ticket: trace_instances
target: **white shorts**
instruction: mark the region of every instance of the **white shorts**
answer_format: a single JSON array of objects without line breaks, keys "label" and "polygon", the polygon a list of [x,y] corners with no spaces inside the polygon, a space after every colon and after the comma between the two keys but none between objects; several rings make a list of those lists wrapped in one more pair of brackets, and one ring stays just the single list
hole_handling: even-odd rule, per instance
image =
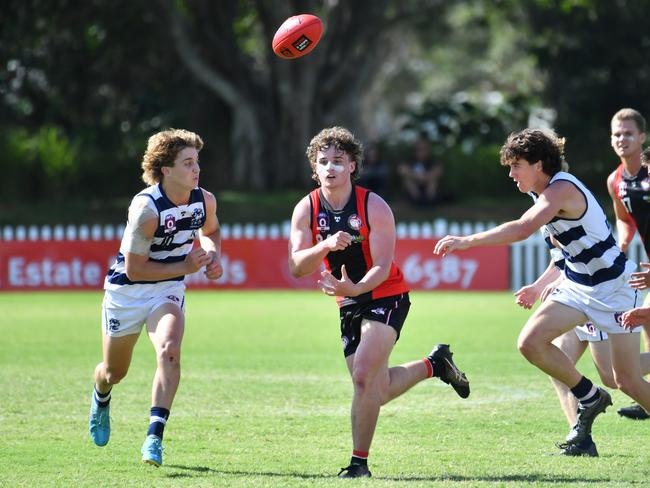
[{"label": "white shorts", "polygon": [[630,310],[638,305],[638,296],[636,290],[626,285],[618,287],[605,298],[597,298],[571,285],[570,280],[565,280],[548,296],[552,301],[561,303],[584,313],[597,329],[608,334],[639,333],[641,328],[625,329],[621,324],[621,317],[624,312]]},{"label": "white shorts", "polygon": [[590,321],[585,324],[575,327],[574,331],[581,342],[595,342],[606,341],[608,338],[607,333],[604,332],[596,328]]},{"label": "white shorts", "polygon": [[161,306],[168,303],[176,304],[184,313],[185,283],[181,282],[170,282],[170,286],[158,290],[156,295],[149,297],[133,297],[115,290],[106,290],[102,306],[102,327],[107,336],[116,337],[134,334],[139,334],[148,317]]}]

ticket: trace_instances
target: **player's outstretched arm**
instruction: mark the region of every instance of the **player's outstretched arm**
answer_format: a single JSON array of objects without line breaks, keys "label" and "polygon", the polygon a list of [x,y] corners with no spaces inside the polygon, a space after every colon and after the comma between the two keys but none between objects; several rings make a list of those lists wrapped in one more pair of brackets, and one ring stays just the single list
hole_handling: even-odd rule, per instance
[{"label": "player's outstretched arm", "polygon": [[464,250],[472,247],[509,244],[526,239],[543,225],[551,221],[554,216],[558,215],[568,201],[572,198],[577,190],[569,182],[557,182],[548,187],[539,197],[535,204],[531,207],[518,219],[500,225],[486,231],[466,236],[446,236],[436,243],[434,254],[445,256],[456,250]]}]

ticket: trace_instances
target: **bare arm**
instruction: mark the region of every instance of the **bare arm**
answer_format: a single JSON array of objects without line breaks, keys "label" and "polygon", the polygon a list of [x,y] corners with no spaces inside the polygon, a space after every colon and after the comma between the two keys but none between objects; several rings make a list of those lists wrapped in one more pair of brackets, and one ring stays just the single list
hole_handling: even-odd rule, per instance
[{"label": "bare arm", "polygon": [[[210,262],[210,258],[204,249],[198,248],[190,252],[184,261],[169,263],[161,263],[150,260],[148,252],[142,254],[131,251],[124,251],[126,272],[128,278],[132,281],[157,281],[193,273]],[[132,204],[129,210],[130,231],[136,234],[140,240],[148,242],[149,248],[158,224],[158,217],[139,220],[138,216],[141,212],[145,200],[141,200]]]},{"label": "bare arm", "polygon": [[381,284],[388,278],[394,258],[396,235],[394,217],[390,208],[386,202],[377,194],[371,192],[368,204],[368,220],[371,230],[369,237],[370,252],[372,257],[373,265],[367,272],[363,278],[357,283],[357,291],[359,295],[372,290]]},{"label": "bare arm", "polygon": [[615,176],[615,171],[608,176],[607,185],[608,192],[612,200],[614,211],[616,218],[616,225],[619,244],[622,251],[626,252],[636,232],[636,227],[634,221],[621,201],[616,194],[614,186]]},{"label": "bare arm", "polygon": [[289,272],[295,277],[306,276],[313,273],[319,269],[323,260],[330,251],[335,251],[344,249],[352,243],[351,235],[341,231],[314,245],[310,223],[310,209],[309,196],[302,199],[296,206],[292,215],[288,257]]},{"label": "bare arm", "polygon": [[340,280],[336,279],[329,271],[323,271],[319,283],[325,294],[339,296],[357,296],[375,289],[388,278],[393,260],[396,236],[394,218],[389,206],[382,198],[371,192],[368,203],[368,221],[371,230],[369,236],[369,244],[373,265],[357,283],[350,280],[344,266],[342,266]]},{"label": "bare arm", "polygon": [[211,260],[205,267],[205,275],[210,279],[219,279],[223,273],[223,268],[221,262],[221,238],[220,227],[216,211],[217,207],[216,199],[212,193],[202,190],[204,195],[206,210],[206,220],[204,226],[200,229],[199,238],[201,246],[207,253]]},{"label": "bare arm", "polygon": [[576,205],[578,195],[585,206],[584,198],[574,185],[565,181],[557,181],[542,192],[535,204],[526,211],[519,219],[502,224],[486,231],[466,236],[446,236],[438,241],[433,253],[444,256],[455,250],[461,250],[473,247],[506,244],[524,240],[557,215],[564,211],[571,210],[571,214],[581,214],[571,208]]},{"label": "bare arm", "polygon": [[542,301],[546,297],[543,293],[548,286],[556,282],[561,276],[560,270],[556,267],[553,261],[551,261],[545,271],[531,284],[523,287],[515,292],[516,303],[526,309],[531,309],[539,297]]}]

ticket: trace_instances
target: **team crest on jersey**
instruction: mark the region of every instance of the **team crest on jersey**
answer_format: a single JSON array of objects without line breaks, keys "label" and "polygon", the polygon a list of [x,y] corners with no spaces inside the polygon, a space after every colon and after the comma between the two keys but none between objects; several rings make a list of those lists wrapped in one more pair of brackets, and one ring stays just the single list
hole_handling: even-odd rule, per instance
[{"label": "team crest on jersey", "polygon": [[626,195],[627,191],[627,186],[625,182],[623,181],[622,181],[618,183],[618,192],[619,197],[623,197]]},{"label": "team crest on jersey", "polygon": [[329,217],[328,217],[327,213],[323,212],[319,212],[318,216],[317,217],[317,223],[316,230],[321,231],[329,231],[330,229]]},{"label": "team crest on jersey", "polygon": [[193,211],[190,224],[190,227],[201,227],[204,214],[202,208],[195,208]]},{"label": "team crest on jersey", "polygon": [[362,221],[361,219],[358,215],[354,214],[348,218],[348,226],[352,229],[356,231],[360,230],[362,226]]},{"label": "team crest on jersey", "polygon": [[164,226],[165,230],[164,231],[166,234],[169,233],[176,231],[176,221],[175,217],[171,214],[167,214],[164,219]]},{"label": "team crest on jersey", "polygon": [[640,182],[641,188],[645,191],[646,191],[650,190],[650,181],[647,179],[645,179]]}]

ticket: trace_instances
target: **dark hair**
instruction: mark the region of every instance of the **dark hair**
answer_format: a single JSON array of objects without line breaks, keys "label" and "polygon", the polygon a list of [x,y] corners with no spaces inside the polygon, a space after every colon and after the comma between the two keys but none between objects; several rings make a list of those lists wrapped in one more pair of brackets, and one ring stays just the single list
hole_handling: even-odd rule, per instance
[{"label": "dark hair", "polygon": [[333,145],[338,149],[347,153],[352,161],[355,161],[355,169],[351,175],[351,180],[356,181],[359,177],[362,169],[363,157],[363,146],[348,129],[338,126],[322,129],[316,136],[314,136],[307,147],[306,154],[312,169],[312,179],[319,181],[315,171],[317,153]]},{"label": "dark hair", "polygon": [[531,165],[541,161],[543,170],[547,175],[552,176],[567,166],[563,156],[564,148],[564,139],[557,136],[554,131],[548,130],[532,129],[528,128],[518,132],[511,133],[502,147],[500,153],[500,163],[505,166],[513,163],[518,160],[523,159],[527,161]]}]

